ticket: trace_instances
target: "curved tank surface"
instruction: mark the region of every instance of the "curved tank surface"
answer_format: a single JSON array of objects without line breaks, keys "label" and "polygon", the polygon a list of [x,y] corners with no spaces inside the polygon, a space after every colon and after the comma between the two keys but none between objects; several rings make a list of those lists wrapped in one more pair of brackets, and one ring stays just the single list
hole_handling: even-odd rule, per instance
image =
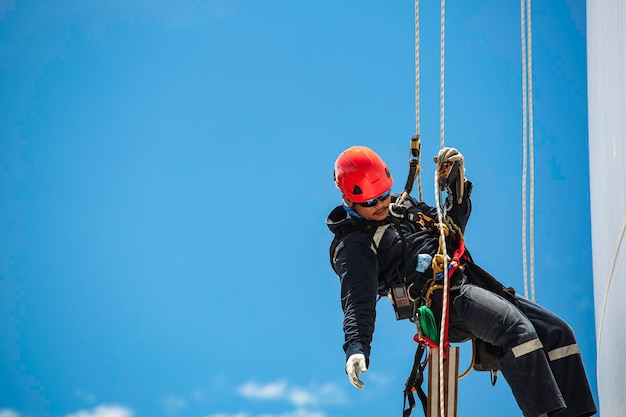
[{"label": "curved tank surface", "polygon": [[600,416],[626,416],[626,318],[626,134],[626,31],[623,26],[626,21],[626,2],[619,0],[587,0],[587,48],[590,180],[595,316],[596,323],[598,388]]}]

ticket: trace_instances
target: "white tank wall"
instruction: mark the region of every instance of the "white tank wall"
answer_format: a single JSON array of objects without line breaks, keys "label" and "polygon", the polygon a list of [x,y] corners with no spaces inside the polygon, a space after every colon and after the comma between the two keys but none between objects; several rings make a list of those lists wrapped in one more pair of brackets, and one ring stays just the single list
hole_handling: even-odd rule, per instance
[{"label": "white tank wall", "polygon": [[600,415],[608,417],[617,416],[626,416],[626,237],[623,232],[626,225],[626,0],[587,0],[587,44],[590,178],[595,313],[597,342],[597,369]]}]

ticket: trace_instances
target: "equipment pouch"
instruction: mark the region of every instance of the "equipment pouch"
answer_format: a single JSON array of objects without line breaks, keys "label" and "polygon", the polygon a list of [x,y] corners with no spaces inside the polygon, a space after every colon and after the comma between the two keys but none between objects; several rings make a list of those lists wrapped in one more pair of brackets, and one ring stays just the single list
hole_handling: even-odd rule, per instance
[{"label": "equipment pouch", "polygon": [[396,319],[399,320],[411,318],[413,314],[412,302],[409,298],[407,288],[403,285],[394,285],[391,289],[390,293],[392,300],[393,307],[396,315]]},{"label": "equipment pouch", "polygon": [[474,339],[473,341],[474,357],[475,355],[473,369],[477,371],[495,371],[499,369],[498,363],[499,349],[498,347],[479,339]]}]

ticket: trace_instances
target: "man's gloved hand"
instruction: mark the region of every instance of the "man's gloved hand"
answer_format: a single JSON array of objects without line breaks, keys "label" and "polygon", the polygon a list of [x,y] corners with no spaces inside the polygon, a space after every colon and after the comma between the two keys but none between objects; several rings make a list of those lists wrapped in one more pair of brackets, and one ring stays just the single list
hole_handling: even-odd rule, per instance
[{"label": "man's gloved hand", "polygon": [[359,354],[352,354],[348,359],[346,363],[346,372],[352,385],[359,389],[363,389],[365,384],[360,380],[360,373],[366,373],[367,369],[365,357],[363,354],[357,353]]},{"label": "man's gloved hand", "polygon": [[464,192],[465,172],[463,155],[456,148],[443,147],[434,158],[434,161],[437,165],[437,173],[439,185],[443,189],[456,182],[456,186],[455,188],[457,201],[460,203],[463,197]]}]

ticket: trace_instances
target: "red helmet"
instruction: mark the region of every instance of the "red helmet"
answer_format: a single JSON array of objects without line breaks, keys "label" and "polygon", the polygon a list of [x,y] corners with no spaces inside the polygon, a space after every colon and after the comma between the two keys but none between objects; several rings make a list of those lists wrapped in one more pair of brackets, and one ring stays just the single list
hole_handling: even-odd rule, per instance
[{"label": "red helmet", "polygon": [[342,152],[335,162],[334,171],[335,184],[349,199],[355,202],[363,202],[377,197],[390,190],[393,184],[393,179],[388,167],[380,157],[372,150],[366,147],[360,146],[354,146]]}]

